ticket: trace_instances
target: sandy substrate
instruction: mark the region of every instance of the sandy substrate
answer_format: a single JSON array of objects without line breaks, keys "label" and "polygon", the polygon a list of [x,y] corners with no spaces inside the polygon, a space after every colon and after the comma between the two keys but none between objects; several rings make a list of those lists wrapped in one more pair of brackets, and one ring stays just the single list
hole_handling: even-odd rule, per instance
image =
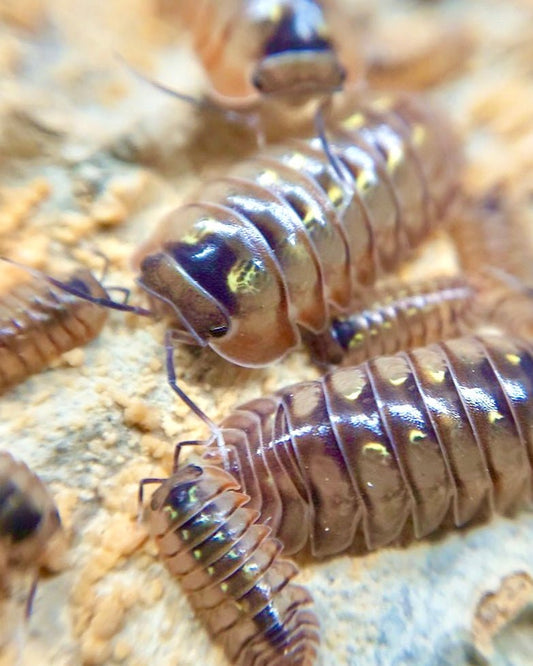
[{"label": "sandy substrate", "polygon": [[[182,33],[169,19],[168,3],[133,0],[4,0],[0,5],[0,254],[52,273],[80,262],[98,271],[103,263],[93,250],[102,250],[111,262],[108,284],[133,285],[130,257],[165,212],[181,202],[204,178],[226,167],[250,149],[250,139],[237,127],[227,131],[217,119],[198,120],[196,112],[133,78],[115,57],[117,52],[137,67],[184,92],[198,95],[207,82]],[[61,572],[40,582],[31,620],[24,626],[20,601],[30,581],[16,581],[17,595],[5,605],[0,623],[0,664],[100,664],[210,666],[227,662],[196,619],[180,589],[157,560],[156,548],[136,519],[139,479],[169,474],[174,441],[204,437],[205,429],[169,391],[162,362],[163,325],[114,312],[99,338],[88,346],[65,354],[51,369],[33,377],[0,398],[0,446],[27,462],[49,484],[60,511],[70,546]],[[303,563],[299,581],[311,589],[323,630],[323,665],[484,664],[521,666],[529,663],[533,648],[533,513],[524,512],[514,520],[497,519],[492,524],[401,549],[390,549],[361,558],[343,556],[324,563]],[[465,188],[474,194],[504,182],[519,224],[526,230],[533,228],[533,2],[526,0],[411,2],[358,2],[357,20],[364,21],[365,46],[374,82],[408,84],[409,76],[451,114],[465,142],[466,159]],[[176,352],[177,371],[191,398],[216,421],[237,404],[292,382],[319,376],[305,352],[295,352],[271,369],[249,370],[231,366],[211,354],[183,348]],[[456,257],[444,234],[423,251],[410,276],[450,270]],[[0,283],[4,291],[22,277],[14,268],[0,265]]]}]

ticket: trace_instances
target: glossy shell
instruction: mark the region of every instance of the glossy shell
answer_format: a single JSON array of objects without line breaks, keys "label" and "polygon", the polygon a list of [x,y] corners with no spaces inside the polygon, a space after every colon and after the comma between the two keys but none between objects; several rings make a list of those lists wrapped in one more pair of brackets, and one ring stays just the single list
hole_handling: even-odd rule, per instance
[{"label": "glossy shell", "polygon": [[230,662],[242,666],[310,666],[315,663],[318,643],[318,623],[315,616],[308,608],[312,601],[305,589],[290,582],[298,570],[292,562],[280,558],[281,544],[269,536],[271,530],[257,522],[257,513],[244,506],[248,500],[232,477],[222,469],[189,465],[181,468],[158,488],[152,496],[149,513],[150,528],[162,558],[170,572],[177,577],[188,596],[191,604],[210,632],[223,646]]},{"label": "glossy shell", "polygon": [[[69,350],[86,344],[97,336],[105,323],[108,313],[105,308],[76,297],[42,279],[35,278],[29,282],[22,283],[10,292],[0,297],[0,393],[19,382],[47,367],[50,362]],[[65,284],[93,297],[107,297],[105,290],[87,269],[79,269],[66,279]]]},{"label": "glossy shell", "polygon": [[375,289],[368,289],[350,306],[350,314],[335,316],[326,331],[319,335],[306,334],[305,339],[315,358],[323,363],[332,364],[355,365],[377,356],[415,348],[457,336],[465,332],[476,319],[473,311],[477,294],[475,286],[465,276],[435,278],[413,283],[395,283]]},{"label": "glossy shell", "polygon": [[[192,36],[193,46],[208,74],[213,88],[210,96],[220,104],[233,108],[253,104],[263,95],[283,96],[290,100],[331,93],[341,87],[345,77],[344,69],[339,60],[333,44],[332,33],[319,3],[312,0],[185,0],[175,4],[172,11]],[[354,64],[357,60],[356,51],[345,45],[345,56]]]},{"label": "glossy shell", "polygon": [[421,538],[444,526],[461,526],[495,511],[506,514],[531,497],[533,460],[533,348],[523,340],[488,336],[461,338],[389,356],[379,357],[359,366],[336,370],[316,381],[300,383],[241,406],[220,423],[226,448],[225,452],[212,445],[205,453],[206,463],[225,464],[251,498],[250,507],[261,512],[260,519],[281,540],[287,553],[295,553],[307,547],[319,558],[360,546],[372,550],[409,537]]},{"label": "glossy shell", "polygon": [[209,344],[220,356],[243,366],[263,366],[280,358],[299,343],[299,326],[316,333],[323,331],[333,313],[345,310],[362,287],[373,284],[382,274],[394,271],[445,217],[456,197],[459,157],[449,126],[437,115],[415,97],[399,95],[360,99],[326,134],[337,168],[329,160],[319,139],[295,140],[268,150],[230,170],[228,176],[205,184],[196,201],[170,212],[153,237],[139,252],[140,272],[139,282],[151,296],[154,310],[174,317],[176,327],[185,329],[199,344]]}]

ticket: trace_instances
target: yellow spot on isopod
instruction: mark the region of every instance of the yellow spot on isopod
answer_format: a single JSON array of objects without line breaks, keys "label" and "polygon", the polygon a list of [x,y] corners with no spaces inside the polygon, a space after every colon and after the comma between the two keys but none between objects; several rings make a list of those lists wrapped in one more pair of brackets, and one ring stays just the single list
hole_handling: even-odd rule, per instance
[{"label": "yellow spot on isopod", "polygon": [[227,593],[229,588],[227,583],[223,582],[220,586],[221,591],[225,594]]},{"label": "yellow spot on isopod", "polygon": [[228,274],[227,281],[228,287],[232,293],[249,294],[255,294],[259,292],[264,283],[264,265],[259,260],[246,260],[236,262]]},{"label": "yellow spot on isopod", "polygon": [[356,389],[348,393],[345,393],[344,396],[347,400],[353,401],[358,399],[362,393],[363,387],[357,387]]},{"label": "yellow spot on isopod", "polygon": [[193,551],[193,555],[196,560],[200,560],[202,555],[201,550],[199,549],[194,549]]},{"label": "yellow spot on isopod", "polygon": [[359,192],[363,192],[369,188],[376,180],[371,176],[370,171],[364,170],[359,173],[356,179],[356,187]]},{"label": "yellow spot on isopod", "polygon": [[427,134],[426,128],[423,125],[417,124],[413,127],[412,136],[412,140],[415,145],[419,146],[426,140]]},{"label": "yellow spot on isopod", "polygon": [[505,355],[506,359],[513,365],[519,365],[520,363],[520,356],[517,355],[512,353],[509,353]]},{"label": "yellow spot on isopod", "polygon": [[252,576],[256,574],[259,569],[257,563],[253,562],[243,566],[243,573],[247,576]]},{"label": "yellow spot on isopod", "polygon": [[416,444],[423,440],[427,438],[427,434],[417,429],[411,429],[409,435],[409,440],[412,444]]},{"label": "yellow spot on isopod", "polygon": [[393,172],[397,167],[397,166],[403,162],[404,157],[404,153],[399,145],[394,145],[389,151],[387,157],[387,165],[389,172]]},{"label": "yellow spot on isopod", "polygon": [[361,345],[364,341],[365,337],[363,333],[359,332],[356,332],[351,338],[348,345],[350,349],[354,348]]},{"label": "yellow spot on isopod", "polygon": [[300,170],[304,167],[306,163],[306,159],[301,153],[295,152],[290,157],[288,160],[288,165],[295,169]]},{"label": "yellow spot on isopod", "polygon": [[490,424],[493,424],[503,419],[504,417],[500,412],[496,410],[489,411],[488,418]]},{"label": "yellow spot on isopod", "polygon": [[431,379],[434,383],[441,383],[444,381],[445,377],[445,371],[443,370],[433,370],[428,373]]},{"label": "yellow spot on isopod", "polygon": [[339,186],[335,185],[331,185],[328,189],[328,196],[330,200],[334,206],[339,207],[344,201],[344,195],[343,191]]},{"label": "yellow spot on isopod", "polygon": [[358,113],[353,114],[346,119],[342,122],[342,126],[347,129],[357,129],[364,125],[365,121],[365,116],[360,112],[356,112]]},{"label": "yellow spot on isopod", "polygon": [[189,540],[191,535],[189,530],[185,529],[182,529],[180,533],[183,541],[187,541]]},{"label": "yellow spot on isopod", "polygon": [[194,245],[205,236],[214,232],[218,224],[217,219],[210,217],[206,217],[197,221],[194,226],[189,232],[184,234],[180,239],[180,242],[190,245]]},{"label": "yellow spot on isopod", "polygon": [[407,379],[407,375],[401,375],[401,376],[389,378],[389,383],[394,386],[401,386]]},{"label": "yellow spot on isopod", "polygon": [[316,225],[318,218],[317,211],[312,207],[308,207],[302,220],[303,223],[306,228],[309,229]]},{"label": "yellow spot on isopod", "polygon": [[164,510],[168,515],[169,513],[169,519],[170,521],[174,521],[178,516],[178,511],[172,507],[168,505],[164,506]]},{"label": "yellow spot on isopod", "polygon": [[278,174],[274,171],[270,169],[266,169],[259,175],[258,180],[259,184],[266,186],[271,185],[278,182],[279,178]]},{"label": "yellow spot on isopod", "polygon": [[387,450],[386,446],[379,442],[369,442],[363,446],[363,453],[377,453],[384,457],[390,457],[391,453]]}]

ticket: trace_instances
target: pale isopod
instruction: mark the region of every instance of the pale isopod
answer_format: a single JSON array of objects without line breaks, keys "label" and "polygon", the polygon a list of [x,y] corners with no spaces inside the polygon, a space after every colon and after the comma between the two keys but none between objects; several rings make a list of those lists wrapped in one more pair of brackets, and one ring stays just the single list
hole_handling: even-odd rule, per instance
[{"label": "pale isopod", "polygon": [[[165,14],[176,16],[192,34],[193,46],[209,76],[212,87],[209,97],[219,106],[236,109],[251,108],[268,96],[274,96],[278,103],[283,96],[292,102],[329,94],[342,87],[346,72],[341,64],[342,59],[349,61],[352,72],[358,65],[358,55],[353,39],[342,46],[344,51],[340,61],[335,49],[329,24],[320,3],[312,0],[185,0],[173,4]],[[330,20],[335,21],[333,12]]]},{"label": "pale isopod", "polygon": [[332,314],[345,310],[358,292],[398,266],[445,217],[456,197],[459,156],[451,131],[442,118],[413,96],[383,96],[361,99],[328,131],[328,137],[289,141],[286,145],[274,147],[231,169],[228,175],[205,185],[196,202],[175,209],[162,222],[154,237],[138,253],[141,286],[150,294],[153,311],[174,318],[177,339],[212,348],[223,357],[242,366],[261,366],[274,362],[299,343],[299,326],[314,333],[324,331]]},{"label": "pale isopod", "polygon": [[[8,588],[8,580],[11,570],[32,571],[38,574],[40,569],[46,562],[47,548],[52,538],[61,528],[60,518],[55,504],[43,482],[23,463],[14,459],[9,453],[0,450],[0,584],[4,589]],[[27,604],[31,604],[31,593]]]},{"label": "pale isopod", "polygon": [[378,357],[358,366],[335,370],[319,380],[300,383],[242,405],[224,419],[203,456],[207,463],[223,465],[250,498],[249,507],[260,512],[260,521],[269,526],[289,554],[308,548],[315,557],[326,557],[354,548],[375,549],[410,537],[421,538],[443,527],[461,526],[495,511],[507,514],[531,497],[533,466],[533,347],[518,338],[485,335],[464,337],[389,356]]},{"label": "pale isopod", "polygon": [[290,582],[298,570],[293,563],[279,557],[282,547],[278,540],[271,538],[269,528],[257,522],[258,513],[244,506],[248,500],[230,474],[216,467],[187,465],[178,468],[171,477],[163,481],[152,497],[149,512],[150,528],[162,558],[170,572],[178,578],[196,612],[214,638],[222,644],[230,661],[241,666],[310,666],[315,663],[319,639],[317,618],[310,609],[311,597],[305,589]]},{"label": "pale isopod", "polygon": [[[48,366],[50,362],[65,352],[88,343],[98,335],[107,318],[107,309],[83,299],[87,296],[107,302],[107,293],[98,280],[86,269],[78,269],[58,286],[38,277],[19,285],[0,297],[0,393]],[[70,288],[83,297],[79,298],[66,291]]]}]

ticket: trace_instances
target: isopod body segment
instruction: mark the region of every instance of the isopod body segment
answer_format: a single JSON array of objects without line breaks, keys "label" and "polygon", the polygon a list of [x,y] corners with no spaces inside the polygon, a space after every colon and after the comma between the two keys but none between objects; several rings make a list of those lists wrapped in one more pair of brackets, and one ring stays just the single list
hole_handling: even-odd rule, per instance
[{"label": "isopod body segment", "polygon": [[318,624],[314,614],[309,608],[312,599],[305,589],[290,582],[297,572],[295,564],[279,557],[282,547],[279,541],[270,537],[270,529],[257,521],[258,513],[246,507],[247,499],[231,475],[221,469],[209,466],[186,465],[181,467],[153,493],[149,510],[149,524],[162,558],[170,572],[178,578],[196,612],[214,638],[222,644],[231,663],[243,666],[310,666],[315,663],[318,643]]},{"label": "isopod body segment", "polygon": [[445,217],[456,197],[459,156],[451,132],[441,118],[414,97],[398,95],[359,99],[327,133],[328,157],[321,139],[295,140],[268,150],[232,169],[227,176],[206,184],[196,201],[172,211],[162,222],[155,235],[137,255],[140,266],[139,284],[150,294],[153,311],[173,317],[176,329],[182,329],[194,344],[211,346],[220,356],[243,366],[263,366],[280,358],[300,342],[299,326],[314,333],[323,331],[333,313],[344,311],[362,287],[374,284],[378,277],[397,268]]}]

